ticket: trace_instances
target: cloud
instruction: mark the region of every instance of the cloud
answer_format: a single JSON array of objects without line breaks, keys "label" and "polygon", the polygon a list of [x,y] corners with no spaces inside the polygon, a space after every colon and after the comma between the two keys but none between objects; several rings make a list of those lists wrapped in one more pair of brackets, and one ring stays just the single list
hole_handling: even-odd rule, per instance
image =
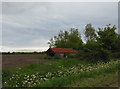
[{"label": "cloud", "polygon": [[16,48],[25,48],[29,47],[33,48],[37,47],[38,48],[43,48],[48,47],[48,44],[47,43],[50,38],[58,34],[59,30],[65,29],[69,30],[72,26],[73,27],[79,28],[81,35],[83,35],[85,25],[89,23],[94,24],[92,25],[96,28],[103,26],[102,27],[109,23],[113,25],[118,25],[117,21],[118,17],[117,10],[117,1],[116,3],[112,2],[106,2],[102,3],[98,2],[97,3],[93,2],[88,3],[74,2],[73,3],[69,2],[68,3],[64,2],[54,3],[56,2],[45,2],[47,3],[39,2],[35,3],[31,2],[3,2],[2,8],[3,22],[2,21],[3,29],[3,47]]}]

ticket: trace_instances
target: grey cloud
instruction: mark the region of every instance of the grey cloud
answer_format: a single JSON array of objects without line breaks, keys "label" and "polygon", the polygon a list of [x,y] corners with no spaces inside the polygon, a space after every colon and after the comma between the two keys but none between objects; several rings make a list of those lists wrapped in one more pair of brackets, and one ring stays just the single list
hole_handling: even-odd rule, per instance
[{"label": "grey cloud", "polygon": [[3,3],[3,9],[2,7],[3,13],[3,32],[3,46],[12,47],[17,47],[15,48],[24,47],[48,47],[47,42],[53,36],[58,34],[59,30],[63,29],[68,30],[72,27],[80,28],[79,29],[79,30],[82,36],[84,32],[84,26],[89,23],[94,24],[92,25],[96,28],[103,26],[104,26],[107,24],[118,25],[117,21],[118,17],[117,12],[117,3],[98,3],[72,3],[58,3],[52,2],[46,3],[38,2],[40,3],[26,2],[28,3],[22,2],[16,2],[14,3],[10,2],[7,2]]}]

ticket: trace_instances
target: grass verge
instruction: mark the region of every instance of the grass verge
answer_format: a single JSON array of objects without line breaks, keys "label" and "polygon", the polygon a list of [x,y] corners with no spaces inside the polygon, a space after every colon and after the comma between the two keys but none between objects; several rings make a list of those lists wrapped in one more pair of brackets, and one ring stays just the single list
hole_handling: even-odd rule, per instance
[{"label": "grass verge", "polygon": [[[105,81],[104,76],[109,76],[110,73],[114,73],[112,74],[117,73],[118,73],[118,65],[113,65],[115,66],[112,66],[106,69],[102,68],[101,68],[98,70],[94,71],[84,72],[80,74],[76,74],[69,76],[57,78],[55,78],[45,82],[35,86],[38,87],[62,87],[69,86],[73,87],[73,85],[76,81],[83,81],[83,85],[82,83],[81,85],[78,86],[81,87],[79,86],[84,87],[92,87],[97,86],[97,85],[95,84],[102,82],[100,85],[99,83],[98,87],[104,87],[105,85],[103,84],[107,84],[109,80],[109,77],[107,77]],[[87,85],[84,84],[85,82],[87,83],[88,81],[89,83],[89,78],[96,80],[97,81],[93,81],[96,83],[91,82],[91,84]],[[102,79],[98,80],[100,79],[98,78],[104,78]],[[117,74],[116,77],[118,78]],[[113,77],[112,75],[111,77]],[[88,79],[87,81],[86,79],[87,79]],[[84,82],[83,80],[85,80]],[[111,82],[113,82],[112,80]]]}]

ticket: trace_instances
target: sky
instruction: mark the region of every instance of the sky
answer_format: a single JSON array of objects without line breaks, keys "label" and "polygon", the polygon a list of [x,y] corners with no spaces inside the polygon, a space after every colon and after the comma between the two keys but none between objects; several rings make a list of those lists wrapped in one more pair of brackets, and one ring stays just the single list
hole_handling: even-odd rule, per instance
[{"label": "sky", "polygon": [[2,5],[2,13],[0,13],[1,16],[2,14],[2,21],[0,24],[2,23],[2,43],[0,43],[0,48],[2,45],[2,51],[21,51],[45,51],[50,47],[47,43],[53,36],[58,34],[60,30],[70,30],[70,28],[78,28],[83,40],[83,36],[85,28],[85,25],[90,23],[91,24],[97,29],[99,27],[104,27],[108,24],[116,25],[118,28],[118,3],[116,2],[3,2]]}]

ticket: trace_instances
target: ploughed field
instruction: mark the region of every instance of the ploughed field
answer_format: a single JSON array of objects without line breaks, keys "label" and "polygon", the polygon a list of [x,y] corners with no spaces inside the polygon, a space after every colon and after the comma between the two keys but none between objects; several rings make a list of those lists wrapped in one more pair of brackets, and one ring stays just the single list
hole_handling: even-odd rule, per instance
[{"label": "ploughed field", "polygon": [[44,60],[40,60],[38,59],[43,58],[47,55],[43,54],[12,54],[8,55],[8,54],[5,55],[6,54],[2,55],[2,67],[5,68],[17,67],[22,66],[29,64],[40,63],[46,63],[48,62]]}]

